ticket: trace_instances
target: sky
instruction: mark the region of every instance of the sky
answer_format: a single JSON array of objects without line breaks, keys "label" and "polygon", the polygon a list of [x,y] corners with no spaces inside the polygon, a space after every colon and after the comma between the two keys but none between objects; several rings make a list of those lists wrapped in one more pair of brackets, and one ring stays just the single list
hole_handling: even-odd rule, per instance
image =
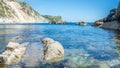
[{"label": "sky", "polygon": [[56,16],[54,15],[62,16],[62,19],[66,21],[73,22],[81,21],[90,22],[97,21],[95,20],[101,19],[105,17],[109,14],[110,10],[117,7],[119,2],[119,0],[21,0],[24,1],[28,3],[36,10],[42,15],[51,15]]}]

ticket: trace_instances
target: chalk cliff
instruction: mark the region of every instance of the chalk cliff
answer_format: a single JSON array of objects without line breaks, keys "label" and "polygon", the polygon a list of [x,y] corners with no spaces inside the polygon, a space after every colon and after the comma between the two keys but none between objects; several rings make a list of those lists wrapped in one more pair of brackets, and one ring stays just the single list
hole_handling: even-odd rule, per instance
[{"label": "chalk cliff", "polygon": [[36,11],[28,4],[26,2],[22,2],[18,0],[0,0],[0,23],[26,23],[41,22],[45,22],[48,20],[42,16]]}]

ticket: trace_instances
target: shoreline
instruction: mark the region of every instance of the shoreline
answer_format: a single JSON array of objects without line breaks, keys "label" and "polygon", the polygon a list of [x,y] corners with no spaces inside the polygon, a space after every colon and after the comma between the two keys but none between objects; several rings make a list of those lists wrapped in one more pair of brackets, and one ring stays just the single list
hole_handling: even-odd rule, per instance
[{"label": "shoreline", "polygon": [[[35,23],[0,23],[0,25],[32,25],[35,24],[33,25],[38,24],[51,24],[53,23],[43,22],[39,22]],[[60,24],[62,23],[58,24],[52,24],[55,25],[64,25],[69,24],[78,25],[76,23],[78,22],[68,22],[65,24]],[[91,25],[95,22],[87,22],[87,24],[93,26]]]}]

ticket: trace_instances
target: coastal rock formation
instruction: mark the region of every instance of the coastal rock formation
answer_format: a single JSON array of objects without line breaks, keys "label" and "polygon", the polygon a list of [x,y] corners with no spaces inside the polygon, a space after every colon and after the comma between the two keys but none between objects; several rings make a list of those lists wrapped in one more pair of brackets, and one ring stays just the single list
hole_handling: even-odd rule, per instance
[{"label": "coastal rock formation", "polygon": [[43,17],[36,11],[28,4],[26,2],[22,2],[18,0],[1,0],[0,3],[0,23],[5,23],[3,24],[8,23],[28,23],[39,22],[43,22],[48,21]]},{"label": "coastal rock formation", "polygon": [[24,55],[26,49],[26,45],[27,47],[28,43],[26,43],[21,44],[17,43],[9,42],[5,49],[5,50],[0,56],[0,64],[12,64],[20,61],[21,60],[23,55]]},{"label": "coastal rock formation", "polygon": [[66,22],[62,20],[62,17],[60,16],[52,16],[48,15],[44,15],[42,16],[49,20],[49,23],[52,24],[66,24]]},{"label": "coastal rock formation", "polygon": [[87,25],[86,22],[85,22],[81,21],[83,22],[78,22],[77,25],[79,25],[83,26]]},{"label": "coastal rock formation", "polygon": [[93,25],[94,26],[98,26],[104,28],[118,30],[120,30],[120,1],[119,4],[117,8],[111,10],[109,14],[106,18],[96,21]]},{"label": "coastal rock formation", "polygon": [[62,59],[64,56],[64,50],[62,46],[59,42],[52,40],[54,39],[49,38],[45,38],[44,40],[43,38],[42,44],[43,42],[44,55],[43,60],[46,61],[50,62],[54,62],[62,60]]},{"label": "coastal rock formation", "polygon": [[67,23],[61,20],[57,20],[59,21],[53,21],[48,23],[55,24],[65,24]]},{"label": "coastal rock formation", "polygon": [[96,26],[101,27],[103,24],[103,22],[101,21],[97,21],[91,26]]}]

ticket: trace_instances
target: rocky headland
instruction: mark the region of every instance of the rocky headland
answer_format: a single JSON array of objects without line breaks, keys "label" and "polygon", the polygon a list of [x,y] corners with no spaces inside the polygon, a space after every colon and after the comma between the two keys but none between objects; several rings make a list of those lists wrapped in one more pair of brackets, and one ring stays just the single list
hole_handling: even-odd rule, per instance
[{"label": "rocky headland", "polygon": [[47,15],[43,15],[43,17],[45,17],[48,21],[49,19],[49,23],[52,24],[66,24],[66,22],[62,20],[62,17],[60,16],[53,16]]},{"label": "rocky headland", "polygon": [[82,22],[78,22],[77,25],[86,26],[88,24],[86,22],[80,21]]},{"label": "rocky headland", "polygon": [[97,21],[92,25],[95,26],[100,26],[98,27],[109,29],[120,30],[120,1],[118,7],[111,10],[110,11],[109,15],[106,17]]}]

